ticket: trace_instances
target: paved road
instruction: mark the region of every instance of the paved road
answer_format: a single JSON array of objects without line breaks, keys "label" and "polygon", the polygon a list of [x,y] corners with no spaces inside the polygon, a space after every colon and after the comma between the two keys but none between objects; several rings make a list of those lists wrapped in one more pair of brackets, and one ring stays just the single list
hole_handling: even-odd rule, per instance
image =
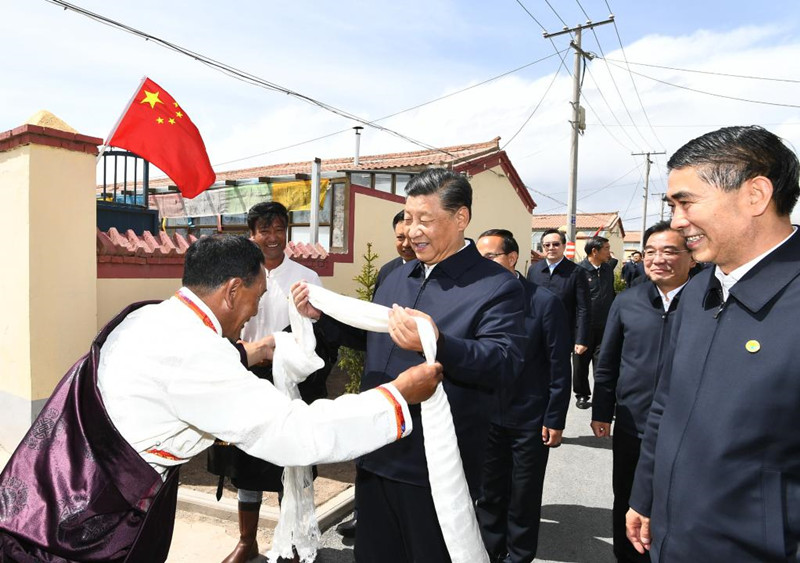
[{"label": "paved road", "polygon": [[[567,562],[612,563],[614,559],[611,547],[611,441],[595,439],[589,427],[591,410],[577,410],[573,404],[569,411],[563,446],[551,452],[545,485],[540,533],[540,541],[537,562]],[[238,531],[235,523],[179,512],[169,563],[221,561],[236,542]],[[350,563],[354,561],[351,541],[342,539],[334,530],[335,524],[323,534],[322,545],[317,559],[318,563]],[[263,551],[270,541],[269,532],[263,532],[258,539]]]}]

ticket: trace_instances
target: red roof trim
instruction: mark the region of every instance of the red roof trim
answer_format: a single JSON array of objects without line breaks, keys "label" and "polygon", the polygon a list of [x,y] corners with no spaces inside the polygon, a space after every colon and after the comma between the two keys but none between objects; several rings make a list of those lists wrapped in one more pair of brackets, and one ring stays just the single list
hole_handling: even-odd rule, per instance
[{"label": "red roof trim", "polygon": [[102,144],[102,139],[56,129],[29,124],[25,124],[16,128],[0,133],[0,152],[8,151],[20,146],[31,144],[43,145],[96,155],[98,154],[98,145]]},{"label": "red roof trim", "polygon": [[462,172],[473,176],[488,169],[495,167],[500,165],[526,209],[530,214],[537,205],[531,196],[504,150],[495,153],[466,162],[455,167],[455,171]]}]

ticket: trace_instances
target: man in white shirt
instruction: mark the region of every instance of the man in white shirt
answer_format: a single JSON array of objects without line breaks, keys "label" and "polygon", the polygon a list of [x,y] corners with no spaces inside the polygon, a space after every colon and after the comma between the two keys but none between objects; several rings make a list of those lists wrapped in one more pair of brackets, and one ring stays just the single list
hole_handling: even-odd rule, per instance
[{"label": "man in white shirt", "polygon": [[[258,341],[276,332],[285,330],[289,324],[290,288],[293,283],[303,280],[316,285],[321,285],[319,277],[314,271],[288,258],[285,253],[288,232],[289,214],[285,206],[278,202],[259,202],[248,211],[247,220],[251,240],[257,244],[264,257],[267,290],[260,299],[257,312],[244,326],[240,337],[245,341]],[[230,446],[216,446],[209,451],[209,468],[215,468],[213,473],[230,476],[232,482],[238,489],[240,538],[235,548],[222,563],[240,563],[258,554],[257,533],[259,513],[264,491],[283,492],[282,478],[283,468],[240,452],[230,452]],[[336,349],[327,343],[323,335],[315,330],[318,343],[317,353],[325,362],[325,366],[310,376],[298,386],[302,397],[307,403],[327,396],[326,379],[336,359]],[[259,377],[272,381],[271,363],[250,367],[251,371]],[[219,468],[213,467],[220,456],[228,462]]]},{"label": "man in white shirt", "polygon": [[662,370],[646,425],[627,516],[627,535],[640,554],[649,549],[653,561],[719,561],[754,562],[798,560],[800,536],[800,377],[797,359],[797,316],[800,309],[800,239],[789,218],[800,194],[798,157],[777,136],[758,126],[723,128],[688,142],[670,158],[667,198],[673,212],[671,226],[682,233],[695,260],[716,264],[700,272],[683,290],[672,337],[675,343],[671,363]]},{"label": "man in white shirt", "polygon": [[[0,474],[0,560],[163,561],[169,550],[177,495],[177,467],[209,447],[216,437],[232,443],[251,454],[278,464],[298,466],[347,460],[402,438],[413,429],[407,405],[429,398],[441,378],[441,366],[415,366],[378,389],[310,405],[287,398],[266,381],[254,377],[241,363],[243,353],[232,345],[253,313],[265,288],[262,251],[246,238],[221,235],[202,238],[187,249],[182,287],[173,298],[120,315],[97,337],[89,354],[76,364],[59,384],[29,433]],[[249,364],[272,357],[270,338],[244,349]]]}]

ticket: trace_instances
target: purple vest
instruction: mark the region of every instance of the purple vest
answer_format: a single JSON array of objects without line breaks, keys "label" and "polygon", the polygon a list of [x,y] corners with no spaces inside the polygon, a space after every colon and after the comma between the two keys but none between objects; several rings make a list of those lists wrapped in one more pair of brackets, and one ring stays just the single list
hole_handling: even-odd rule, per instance
[{"label": "purple vest", "polygon": [[151,302],[130,305],[102,329],[92,344],[89,353],[78,361],[65,375],[0,475],[0,561],[89,562],[163,562],[167,557],[173,532],[178,483],[178,468],[170,470],[165,482],[120,435],[108,416],[97,386],[97,372],[100,350],[110,332],[132,311]]}]

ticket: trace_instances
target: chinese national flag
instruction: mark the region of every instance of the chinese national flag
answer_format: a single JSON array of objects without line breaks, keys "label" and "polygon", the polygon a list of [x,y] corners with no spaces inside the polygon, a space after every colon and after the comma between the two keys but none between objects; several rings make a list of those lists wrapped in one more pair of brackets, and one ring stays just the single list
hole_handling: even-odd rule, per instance
[{"label": "chinese national flag", "polygon": [[215,183],[216,176],[210,164],[204,143],[198,130],[180,105],[168,93],[149,78],[145,77],[106,145],[127,149],[155,165],[173,180],[184,197],[193,198]]}]

